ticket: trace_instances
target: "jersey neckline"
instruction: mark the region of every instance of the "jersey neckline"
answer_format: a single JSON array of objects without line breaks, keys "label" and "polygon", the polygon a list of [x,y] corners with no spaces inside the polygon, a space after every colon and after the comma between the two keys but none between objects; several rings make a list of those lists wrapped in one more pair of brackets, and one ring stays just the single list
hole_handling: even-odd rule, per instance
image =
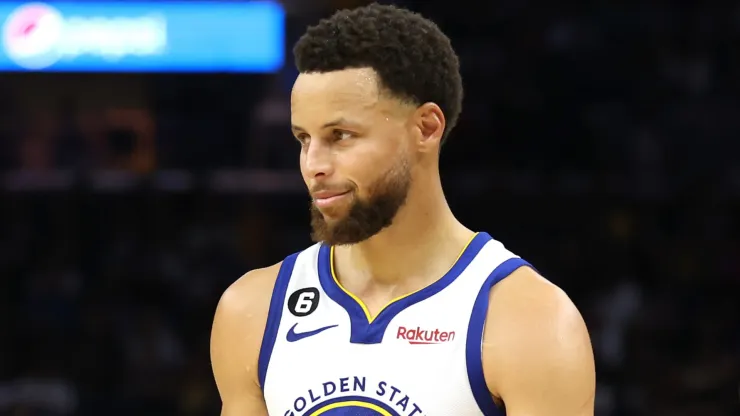
[{"label": "jersey neckline", "polygon": [[351,328],[350,343],[372,344],[381,342],[387,327],[391,320],[403,310],[438,293],[452,283],[469,265],[478,254],[485,244],[492,240],[491,236],[486,233],[481,232],[475,234],[462,251],[449,271],[438,280],[419,290],[395,299],[384,306],[375,317],[371,316],[368,309],[360,299],[345,289],[339,282],[335,275],[333,265],[334,261],[333,257],[334,247],[323,244],[319,247],[318,262],[318,272],[320,284],[328,296],[346,310],[350,318]]}]

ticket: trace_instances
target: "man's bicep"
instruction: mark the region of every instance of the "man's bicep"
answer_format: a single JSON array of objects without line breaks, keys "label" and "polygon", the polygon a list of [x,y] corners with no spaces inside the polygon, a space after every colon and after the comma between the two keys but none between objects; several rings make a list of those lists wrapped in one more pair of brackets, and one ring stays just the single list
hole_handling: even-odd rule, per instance
[{"label": "man's bicep", "polygon": [[509,319],[491,319],[496,321],[491,329],[488,346],[484,346],[484,366],[492,393],[503,400],[508,416],[594,416],[595,370],[592,349],[585,323],[574,305],[562,291],[553,286],[542,286],[538,284],[528,288],[524,301],[506,302],[505,310],[492,313],[507,314]]},{"label": "man's bicep", "polygon": [[261,390],[257,384],[250,376],[246,363],[235,354],[232,347],[228,345],[230,341],[228,337],[218,333],[218,323],[215,319],[211,345],[211,360],[215,380],[222,403],[222,416],[241,416],[245,415],[268,416]]},{"label": "man's bicep", "polygon": [[246,415],[263,416],[269,416],[264,401],[258,401],[257,399],[248,397],[236,397],[226,400],[222,400],[222,405],[221,416],[242,416]]},{"label": "man's bicep", "polygon": [[239,416],[248,415],[263,416],[268,414],[261,389],[258,384],[257,365],[261,340],[264,324],[260,305],[254,305],[246,291],[240,289],[240,283],[238,282],[226,291],[219,302],[215,315],[212,329],[210,350],[212,367],[215,380],[222,402],[222,416]]},{"label": "man's bicep", "polygon": [[567,358],[563,356],[555,358],[553,354],[547,362],[544,357],[534,361],[532,366],[522,368],[520,376],[513,378],[510,388],[506,388],[501,392],[502,398],[506,406],[507,416],[594,416],[595,382],[593,360],[590,353],[583,351],[570,351]]},{"label": "man's bicep", "polygon": [[222,400],[222,405],[221,416],[242,416],[246,415],[263,416],[269,416],[265,405],[263,401],[258,401],[255,399],[247,397],[240,397],[238,398],[234,398],[227,400]]}]

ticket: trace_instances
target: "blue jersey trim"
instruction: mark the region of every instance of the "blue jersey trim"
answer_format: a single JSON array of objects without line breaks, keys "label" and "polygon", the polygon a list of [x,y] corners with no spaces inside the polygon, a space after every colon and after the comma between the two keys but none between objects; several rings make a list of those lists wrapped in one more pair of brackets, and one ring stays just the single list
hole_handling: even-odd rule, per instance
[{"label": "blue jersey trim", "polygon": [[320,284],[329,297],[343,307],[349,315],[351,326],[350,343],[375,344],[381,342],[388,326],[394,317],[407,308],[436,294],[451,284],[468,266],[478,254],[485,244],[493,239],[486,233],[479,233],[473,239],[450,270],[440,279],[428,286],[388,305],[370,323],[361,305],[346,292],[338,286],[332,275],[331,268],[331,246],[323,245],[319,249],[318,269]]},{"label": "blue jersey trim", "polygon": [[275,344],[285,302],[286,293],[294,267],[296,259],[300,253],[296,253],[287,257],[281,265],[273,290],[269,308],[265,331],[263,337],[258,360],[258,372],[259,384],[264,392],[264,385],[268,367],[272,352]]},{"label": "blue jersey trim", "polygon": [[505,411],[498,407],[490,394],[485,380],[482,362],[482,341],[485,323],[488,311],[490,290],[496,284],[521,267],[525,266],[532,267],[529,263],[519,258],[513,258],[505,261],[493,270],[482,286],[480,291],[474,303],[468,329],[466,347],[466,363],[469,382],[474,397],[480,409],[485,416],[498,416],[505,415]]}]

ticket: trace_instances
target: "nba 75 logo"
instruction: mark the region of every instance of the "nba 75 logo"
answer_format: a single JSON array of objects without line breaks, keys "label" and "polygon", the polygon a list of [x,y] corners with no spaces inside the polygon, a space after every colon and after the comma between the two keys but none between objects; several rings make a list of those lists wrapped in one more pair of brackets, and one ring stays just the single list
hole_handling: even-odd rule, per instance
[{"label": "nba 75 logo", "polygon": [[60,59],[61,55],[58,46],[64,27],[64,20],[61,14],[53,7],[40,3],[30,3],[19,7],[12,12],[5,21],[3,29],[3,42],[5,51],[9,58],[22,67],[29,69],[40,69],[50,66]]}]

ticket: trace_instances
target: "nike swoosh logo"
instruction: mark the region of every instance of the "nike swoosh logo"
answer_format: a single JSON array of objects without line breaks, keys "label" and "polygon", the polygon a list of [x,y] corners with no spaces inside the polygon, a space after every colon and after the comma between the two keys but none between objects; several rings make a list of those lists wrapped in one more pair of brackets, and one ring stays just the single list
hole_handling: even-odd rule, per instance
[{"label": "nike swoosh logo", "polygon": [[293,342],[316,335],[324,331],[339,326],[337,325],[332,325],[324,327],[319,328],[314,330],[300,333],[295,332],[295,329],[298,324],[296,322],[289,330],[287,334],[286,338],[288,342]]}]

